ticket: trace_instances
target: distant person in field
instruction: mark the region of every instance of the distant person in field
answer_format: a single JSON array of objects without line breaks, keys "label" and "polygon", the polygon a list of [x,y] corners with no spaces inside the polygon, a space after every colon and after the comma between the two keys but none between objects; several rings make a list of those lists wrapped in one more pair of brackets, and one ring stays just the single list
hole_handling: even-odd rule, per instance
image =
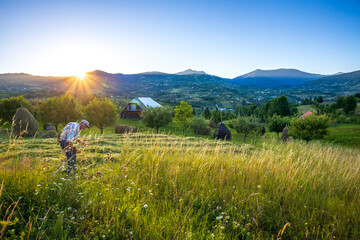
[{"label": "distant person in field", "polygon": [[62,132],[59,136],[58,141],[67,158],[68,172],[69,175],[72,169],[73,169],[75,175],[76,161],[76,153],[80,153],[82,151],[80,150],[75,148],[74,145],[74,141],[78,141],[81,145],[85,146],[86,144],[85,142],[79,139],[78,138],[81,130],[88,128],[89,128],[89,123],[87,120],[83,120],[79,123],[73,122],[68,123],[64,128]]}]

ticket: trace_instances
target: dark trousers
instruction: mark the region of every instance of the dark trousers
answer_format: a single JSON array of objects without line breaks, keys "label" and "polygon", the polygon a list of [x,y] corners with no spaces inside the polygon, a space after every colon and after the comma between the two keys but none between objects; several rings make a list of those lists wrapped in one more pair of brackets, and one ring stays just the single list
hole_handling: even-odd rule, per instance
[{"label": "dark trousers", "polygon": [[65,150],[65,154],[67,159],[68,173],[69,175],[71,171],[73,169],[75,175],[76,163],[76,152],[75,148],[70,147],[69,143],[66,141],[59,141],[60,145],[63,150]]}]

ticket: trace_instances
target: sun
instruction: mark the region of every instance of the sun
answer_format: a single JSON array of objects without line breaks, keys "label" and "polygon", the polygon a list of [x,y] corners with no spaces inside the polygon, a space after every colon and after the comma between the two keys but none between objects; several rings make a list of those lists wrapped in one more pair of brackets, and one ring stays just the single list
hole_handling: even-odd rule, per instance
[{"label": "sun", "polygon": [[78,79],[83,80],[85,79],[86,75],[86,73],[79,73],[75,75]]}]

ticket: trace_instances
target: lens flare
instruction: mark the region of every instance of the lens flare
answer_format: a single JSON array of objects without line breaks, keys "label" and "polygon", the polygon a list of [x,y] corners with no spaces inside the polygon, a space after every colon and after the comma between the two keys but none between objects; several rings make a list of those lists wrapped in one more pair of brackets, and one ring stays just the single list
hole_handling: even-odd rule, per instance
[{"label": "lens flare", "polygon": [[78,79],[83,80],[85,79],[86,75],[85,73],[79,73],[75,75]]}]

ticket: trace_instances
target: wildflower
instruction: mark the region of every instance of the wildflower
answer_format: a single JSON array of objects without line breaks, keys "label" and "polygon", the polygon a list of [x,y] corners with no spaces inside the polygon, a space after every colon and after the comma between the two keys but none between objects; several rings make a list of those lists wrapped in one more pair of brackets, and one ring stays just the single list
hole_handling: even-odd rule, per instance
[{"label": "wildflower", "polygon": [[217,220],[219,220],[223,218],[222,214],[221,216],[216,217]]},{"label": "wildflower", "polygon": [[136,183],[132,182],[130,183],[133,185]]},{"label": "wildflower", "polygon": [[15,216],[19,213],[16,212],[15,211],[13,215]]},{"label": "wildflower", "polygon": [[145,203],[144,208],[147,208],[149,206],[146,204]]},{"label": "wildflower", "polygon": [[130,191],[131,189],[131,187],[129,187],[128,186],[127,191]]},{"label": "wildflower", "polygon": [[219,227],[222,229],[224,229],[224,226]]},{"label": "wildflower", "polygon": [[107,152],[106,154],[109,155],[111,153]]},{"label": "wildflower", "polygon": [[101,172],[99,171],[96,172],[97,174],[101,174]]},{"label": "wildflower", "polygon": [[152,191],[153,190],[149,190],[150,194]]},{"label": "wildflower", "polygon": [[256,224],[256,219],[254,217],[253,219]]},{"label": "wildflower", "polygon": [[106,238],[106,235],[101,236],[104,238]]},{"label": "wildflower", "polygon": [[70,218],[73,220],[76,218],[74,217]]},{"label": "wildflower", "polygon": [[68,210],[71,210],[73,208],[69,207],[68,206]]},{"label": "wildflower", "polygon": [[108,161],[110,159],[106,158],[105,157],[105,161]]},{"label": "wildflower", "polygon": [[40,187],[42,185],[38,184],[37,186]]},{"label": "wildflower", "polygon": [[129,233],[130,235],[134,233],[132,232],[131,230]]}]

